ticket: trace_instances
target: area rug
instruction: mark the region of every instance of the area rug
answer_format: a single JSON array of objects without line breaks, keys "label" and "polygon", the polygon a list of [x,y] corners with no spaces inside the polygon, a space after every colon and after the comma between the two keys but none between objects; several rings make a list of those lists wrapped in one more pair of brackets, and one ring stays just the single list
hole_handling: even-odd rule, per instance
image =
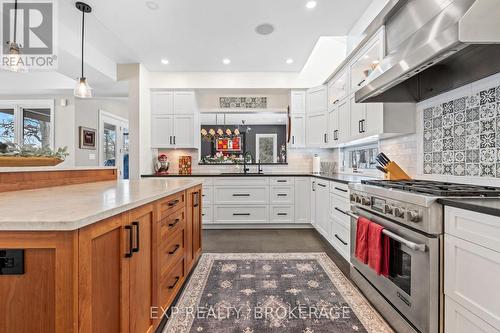
[{"label": "area rug", "polygon": [[249,253],[241,254],[231,253],[213,254],[209,253],[202,256],[179,300],[173,309],[163,333],[207,332],[212,333],[302,333],[393,332],[389,326],[363,296],[351,283],[325,253]]}]

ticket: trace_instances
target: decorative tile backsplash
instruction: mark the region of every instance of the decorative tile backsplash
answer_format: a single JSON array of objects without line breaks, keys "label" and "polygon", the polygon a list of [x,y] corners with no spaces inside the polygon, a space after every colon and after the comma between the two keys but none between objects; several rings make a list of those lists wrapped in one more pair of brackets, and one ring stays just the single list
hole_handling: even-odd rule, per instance
[{"label": "decorative tile backsplash", "polygon": [[481,91],[471,96],[463,97],[430,107],[423,110],[423,150],[424,154],[423,169],[424,174],[484,177],[495,177],[500,178],[500,86]]},{"label": "decorative tile backsplash", "polygon": [[219,102],[220,108],[235,108],[250,109],[263,108],[267,108],[267,97],[220,97]]}]

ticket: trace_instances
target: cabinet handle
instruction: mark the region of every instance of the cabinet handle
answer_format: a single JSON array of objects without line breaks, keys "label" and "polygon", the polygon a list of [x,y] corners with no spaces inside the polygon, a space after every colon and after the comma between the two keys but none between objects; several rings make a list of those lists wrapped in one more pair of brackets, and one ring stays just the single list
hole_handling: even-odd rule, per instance
[{"label": "cabinet handle", "polygon": [[249,194],[243,193],[237,194],[239,193],[236,193],[231,196],[236,197],[248,197],[251,195]]},{"label": "cabinet handle", "polygon": [[295,136],[292,136],[292,144],[295,144]]},{"label": "cabinet handle", "polygon": [[281,179],[276,181],[279,183],[285,183],[288,181],[286,180]]},{"label": "cabinet handle", "polygon": [[173,136],[173,144],[176,145],[176,136]]},{"label": "cabinet handle", "polygon": [[335,237],[344,245],[346,246],[349,244],[343,240],[336,234],[335,233]]},{"label": "cabinet handle", "polygon": [[286,216],[289,214],[285,213],[277,213],[278,216]]},{"label": "cabinet handle", "polygon": [[169,136],[169,142],[171,146],[172,144],[172,136]]},{"label": "cabinet handle", "polygon": [[169,227],[173,227],[179,223],[180,221],[180,219],[178,218],[176,219],[175,219],[173,223],[168,224]]},{"label": "cabinet handle", "polygon": [[333,188],[339,191],[346,192],[347,192],[349,191],[341,188],[335,187]]},{"label": "cabinet handle", "polygon": [[358,133],[362,133],[361,126],[361,120],[359,120],[358,123]]},{"label": "cabinet handle", "polygon": [[173,255],[180,247],[180,245],[178,244],[176,244],[173,250],[168,252],[169,255]]},{"label": "cabinet handle", "polygon": [[312,184],[312,191],[315,191],[316,187],[315,189],[316,182],[313,181]]},{"label": "cabinet handle", "polygon": [[339,99],[336,99],[333,103],[333,104],[337,104],[339,101]]},{"label": "cabinet handle", "polygon": [[176,286],[180,279],[180,276],[176,276],[175,279],[175,283],[174,281],[173,285],[169,286],[168,289],[172,289]]},{"label": "cabinet handle", "polygon": [[334,207],[334,209],[342,213],[347,215],[345,211],[342,210],[337,207]]},{"label": "cabinet handle", "polygon": [[325,187],[327,186],[324,184],[318,183],[318,186]]},{"label": "cabinet handle", "polygon": [[325,133],[324,136],[324,143],[327,143],[327,133]]},{"label": "cabinet handle", "polygon": [[174,200],[168,203],[169,208],[170,207],[174,206],[179,203],[179,200],[177,199],[175,200]]},{"label": "cabinet handle", "polygon": [[364,79],[358,83],[357,86],[359,87],[367,80],[365,79]]},{"label": "cabinet handle", "polygon": [[135,246],[132,250],[132,252],[139,252],[140,248],[140,225],[138,221],[134,221],[133,223],[132,221],[132,226],[135,226],[136,228],[136,248]]},{"label": "cabinet handle", "polygon": [[362,128],[362,133],[366,132],[365,127],[365,121],[367,120],[363,119],[361,121],[361,126],[362,126],[361,130]]},{"label": "cabinet handle", "polygon": [[130,225],[126,225],[125,228],[128,231],[129,235],[129,252],[125,254],[126,259],[127,258],[131,258],[133,255],[133,243],[132,226]]},{"label": "cabinet handle", "polygon": [[288,195],[286,194],[278,193],[277,196],[280,197],[285,197]]},{"label": "cabinet handle", "polygon": [[252,214],[248,213],[233,213],[233,216],[249,216]]}]

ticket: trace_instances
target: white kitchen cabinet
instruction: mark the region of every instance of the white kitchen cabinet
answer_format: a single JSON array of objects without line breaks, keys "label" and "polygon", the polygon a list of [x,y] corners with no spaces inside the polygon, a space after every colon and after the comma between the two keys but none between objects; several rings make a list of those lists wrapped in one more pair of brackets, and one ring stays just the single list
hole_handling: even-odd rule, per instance
[{"label": "white kitchen cabinet", "polygon": [[306,112],[306,91],[304,90],[292,90],[290,94],[290,108],[291,114],[295,115],[300,114],[305,114]]},{"label": "white kitchen cabinet", "polygon": [[174,91],[173,102],[173,114],[194,114],[197,108],[196,105],[196,100],[194,91]]},{"label": "white kitchen cabinet", "polygon": [[335,106],[333,109],[329,110],[328,115],[328,130],[327,139],[329,146],[334,146],[337,141],[338,141],[339,125],[339,119],[338,106]]},{"label": "white kitchen cabinet", "polygon": [[329,217],[329,182],[325,180],[318,179],[316,180],[315,207],[315,213],[316,227],[319,232],[328,240],[330,240],[332,231],[331,225]]},{"label": "white kitchen cabinet", "polygon": [[366,120],[366,104],[362,103],[355,103],[355,95],[351,95],[349,99],[350,107],[351,120],[350,121],[350,135],[353,139],[363,134],[363,127]]},{"label": "white kitchen cabinet", "polygon": [[194,147],[195,138],[194,135],[194,115],[174,115],[173,131],[174,135],[173,139],[173,143],[176,148],[190,148]]},{"label": "white kitchen cabinet", "polygon": [[151,144],[153,148],[167,148],[174,147],[173,142],[173,138],[174,134],[173,130],[174,126],[174,115],[153,115],[151,122]]},{"label": "white kitchen cabinet", "polygon": [[227,224],[247,224],[268,223],[269,219],[269,205],[214,205],[214,223]]},{"label": "white kitchen cabinet", "polygon": [[348,77],[349,72],[347,70],[343,70],[331,80],[328,84],[328,108],[329,110],[334,107],[348,95],[349,84]]},{"label": "white kitchen cabinet", "polygon": [[338,126],[336,136],[337,140],[333,140],[338,143],[342,142],[347,141],[350,136],[350,104],[347,98],[338,103]]},{"label": "white kitchen cabinet", "polygon": [[295,219],[294,218],[294,206],[292,205],[271,205],[270,208],[270,222],[273,223],[285,223],[289,224],[294,223]]},{"label": "white kitchen cabinet", "polygon": [[209,224],[213,223],[213,206],[211,205],[203,205],[202,210],[202,223],[205,224]]},{"label": "white kitchen cabinet", "polygon": [[306,114],[323,113],[327,113],[327,87],[323,85],[321,86],[315,87],[308,90],[307,89],[306,108]]},{"label": "white kitchen cabinet", "polygon": [[216,185],[214,188],[214,202],[216,205],[233,204],[243,204],[250,205],[259,204],[263,205],[269,204],[269,186],[222,186]]},{"label": "white kitchen cabinet", "polygon": [[445,333],[500,333],[500,330],[490,325],[469,311],[452,300],[449,296],[445,296]]},{"label": "white kitchen cabinet", "polygon": [[332,236],[329,240],[337,251],[345,258],[347,262],[350,262],[350,228],[346,227],[345,224],[335,218],[330,217],[332,232]]},{"label": "white kitchen cabinet", "polygon": [[289,147],[294,148],[304,148],[306,145],[306,118],[305,114],[300,115],[291,115],[291,138]]},{"label": "white kitchen cabinet", "polygon": [[326,112],[324,113],[307,114],[307,118],[306,125],[307,125],[306,132],[306,141],[307,147],[314,147],[319,148],[326,147],[328,142],[327,132],[328,130],[328,116]]},{"label": "white kitchen cabinet", "polygon": [[270,203],[273,205],[293,205],[294,203],[294,187],[292,186],[272,186],[270,190]]},{"label": "white kitchen cabinet", "polygon": [[311,177],[295,177],[294,190],[295,220],[296,223],[310,223],[311,205]]},{"label": "white kitchen cabinet", "polygon": [[173,100],[174,96],[172,91],[151,91],[151,111],[152,115],[171,115],[174,113]]},{"label": "white kitchen cabinet", "polygon": [[291,177],[282,176],[278,177],[270,177],[270,184],[274,186],[293,186],[295,181],[294,177]]}]

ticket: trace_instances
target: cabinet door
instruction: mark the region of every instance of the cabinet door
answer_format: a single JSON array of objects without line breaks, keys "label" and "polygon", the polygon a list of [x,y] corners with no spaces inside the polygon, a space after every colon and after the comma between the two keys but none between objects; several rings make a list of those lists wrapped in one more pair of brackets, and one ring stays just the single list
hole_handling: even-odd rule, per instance
[{"label": "cabinet door", "polygon": [[348,71],[346,70],[331,80],[328,86],[328,108],[330,109],[337,104],[347,96],[348,80],[347,81],[348,75]]},{"label": "cabinet door", "polygon": [[153,205],[146,205],[133,210],[129,212],[129,224],[132,225],[134,253],[130,260],[130,276],[129,280],[130,286],[129,296],[130,304],[130,333],[141,333],[146,332],[152,327],[153,323],[150,316],[151,308],[154,304],[153,299],[153,269],[152,246],[153,242],[152,237],[152,228],[154,220],[153,215]]},{"label": "cabinet door", "polygon": [[329,110],[328,119],[328,136],[327,134],[329,146],[330,145],[335,145],[335,142],[336,144],[338,140],[339,126],[339,117],[338,108],[336,105],[330,112]]},{"label": "cabinet door", "polygon": [[290,103],[291,113],[294,114],[304,114],[306,111],[306,91],[293,91],[292,89],[291,94],[291,99]]},{"label": "cabinet door", "polygon": [[201,253],[202,235],[202,216],[201,218],[202,210],[202,190],[201,185],[187,190],[187,215],[186,232],[187,238],[186,262],[187,272],[194,265]]},{"label": "cabinet door", "polygon": [[316,226],[319,231],[326,239],[331,240],[331,225],[329,219],[329,211],[328,207],[329,199],[329,185],[328,181],[317,180],[316,189],[316,200],[315,204],[316,216]]},{"label": "cabinet door", "polygon": [[365,135],[370,135],[384,133],[384,103],[366,103],[366,115],[365,120],[363,124],[363,127]]},{"label": "cabinet door", "polygon": [[382,28],[362,49],[356,59],[350,67],[351,85],[350,93],[355,92],[368,83],[370,74],[377,68],[384,55],[385,46],[384,43],[384,28]]},{"label": "cabinet door", "polygon": [[176,148],[194,148],[194,116],[190,115],[174,115],[173,139],[173,143]]},{"label": "cabinet door", "polygon": [[173,116],[157,115],[153,115],[151,125],[151,144],[153,148],[166,148],[173,147],[173,128],[174,120]]},{"label": "cabinet door", "polygon": [[306,120],[305,115],[293,115],[291,118],[291,141],[290,146],[296,148],[305,147],[306,139],[305,137],[306,133]]},{"label": "cabinet door", "polygon": [[173,101],[173,114],[194,114],[196,109],[196,104],[195,93],[192,91],[175,91]]},{"label": "cabinet door", "polygon": [[295,192],[294,206],[295,212],[295,223],[310,223],[310,209],[311,183],[309,177],[297,177],[294,182]]},{"label": "cabinet door", "polygon": [[79,285],[78,289],[79,295],[79,333],[88,333],[129,332],[129,277],[130,259],[126,256],[132,252],[129,242],[132,238],[132,227],[126,224],[127,218],[119,215],[81,229],[79,233]]},{"label": "cabinet door", "polygon": [[350,135],[350,121],[351,117],[350,112],[350,104],[348,99],[344,99],[343,101],[339,102],[338,107],[338,120],[339,124],[338,129],[338,135],[337,133],[338,140],[336,141],[341,141],[347,139]]},{"label": "cabinet door", "polygon": [[173,92],[169,91],[152,91],[151,94],[151,111],[152,115],[169,115],[173,114]]},{"label": "cabinet door", "polygon": [[363,131],[364,122],[366,118],[366,105],[362,103],[356,103],[354,94],[350,99],[350,106],[351,120],[350,133],[353,137],[362,135]]},{"label": "cabinet door", "polygon": [[310,114],[319,113],[327,113],[327,86],[320,86],[318,87],[312,88],[307,91],[306,108],[307,108],[306,113]]},{"label": "cabinet door", "polygon": [[312,147],[322,147],[326,146],[327,142],[327,121],[328,121],[326,113],[317,114],[307,115],[307,124],[306,134],[307,138],[306,143],[307,141],[307,146]]}]

